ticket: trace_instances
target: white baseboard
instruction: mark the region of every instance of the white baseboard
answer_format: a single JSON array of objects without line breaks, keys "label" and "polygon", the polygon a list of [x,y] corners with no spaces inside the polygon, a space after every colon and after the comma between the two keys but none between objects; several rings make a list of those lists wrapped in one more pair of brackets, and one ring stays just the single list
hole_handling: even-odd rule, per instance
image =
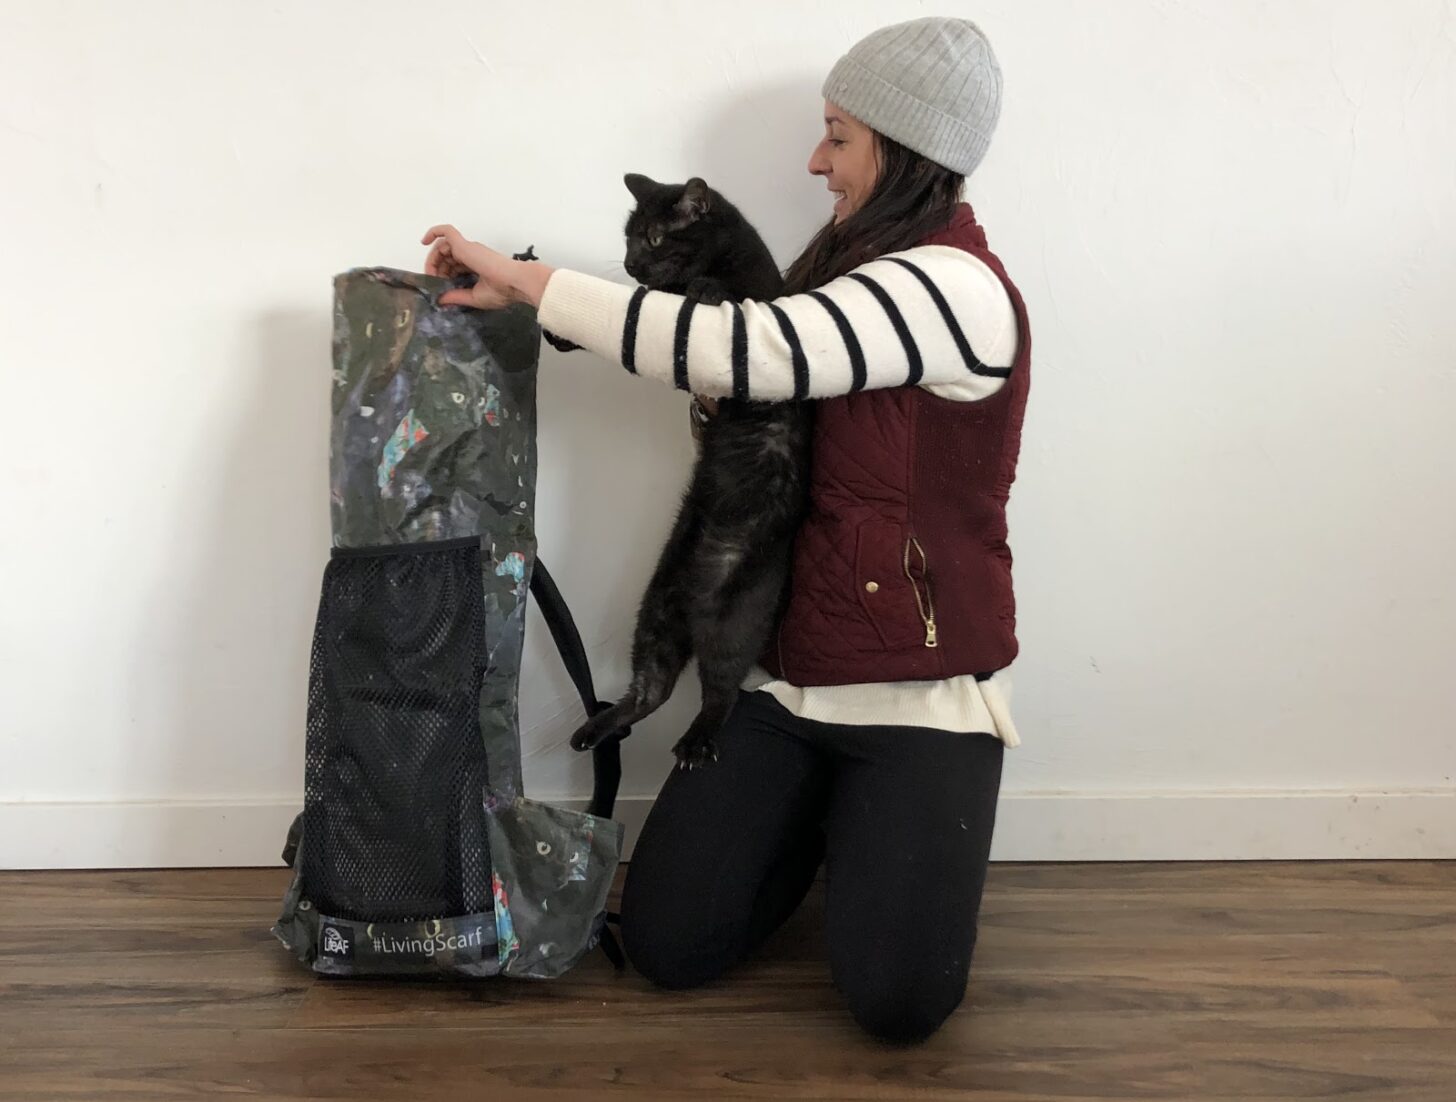
[{"label": "white baseboard", "polygon": [[1210,790],[1107,793],[1045,792],[1004,793],[999,808],[991,859],[1002,861],[1296,860],[1317,859],[1456,859],[1456,788],[1394,790]]},{"label": "white baseboard", "polygon": [[[992,858],[1001,861],[1083,861],[1456,858],[1456,788],[1387,791],[1275,790],[1154,791],[1117,793],[1055,792],[1005,792],[1001,799]],[[0,869],[276,866],[289,823],[302,804],[299,797],[243,801],[71,802],[0,802]],[[649,796],[620,798],[616,817],[626,825],[628,854],[653,800]],[[546,801],[581,810],[586,800],[546,797]]]}]

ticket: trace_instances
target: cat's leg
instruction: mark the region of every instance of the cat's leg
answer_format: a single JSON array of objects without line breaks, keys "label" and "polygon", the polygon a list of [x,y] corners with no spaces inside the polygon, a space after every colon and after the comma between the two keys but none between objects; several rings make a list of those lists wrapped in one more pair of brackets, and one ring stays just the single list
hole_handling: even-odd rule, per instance
[{"label": "cat's leg", "polygon": [[609,736],[651,714],[667,700],[692,653],[692,641],[686,605],[688,599],[689,569],[693,548],[700,525],[691,503],[684,503],[640,603],[632,647],[632,678],[626,691],[614,705],[586,721],[570,739],[573,749],[588,750]]},{"label": "cat's leg", "polygon": [[728,300],[726,289],[720,281],[707,277],[697,277],[687,283],[685,290],[685,296],[701,304],[711,306],[718,305]]},{"label": "cat's leg", "polygon": [[673,750],[682,768],[694,768],[717,758],[715,739],[735,705],[741,685],[770,637],[788,571],[787,552],[781,554],[748,556],[733,565],[710,596],[700,595],[691,625],[703,700],[698,714]]}]

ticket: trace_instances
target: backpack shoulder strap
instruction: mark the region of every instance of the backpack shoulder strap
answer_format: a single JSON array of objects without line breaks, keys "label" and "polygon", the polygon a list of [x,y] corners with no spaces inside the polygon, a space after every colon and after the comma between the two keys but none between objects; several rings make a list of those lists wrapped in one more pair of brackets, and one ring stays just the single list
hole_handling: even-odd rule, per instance
[{"label": "backpack shoulder strap", "polygon": [[[610,706],[596,697],[589,662],[579,632],[564,598],[541,559],[537,556],[530,580],[530,592],[536,601],[567,671],[581,699],[587,716],[595,715]],[[630,734],[630,727],[593,748],[594,786],[587,812],[605,818],[612,817],[621,775],[620,740]]]}]

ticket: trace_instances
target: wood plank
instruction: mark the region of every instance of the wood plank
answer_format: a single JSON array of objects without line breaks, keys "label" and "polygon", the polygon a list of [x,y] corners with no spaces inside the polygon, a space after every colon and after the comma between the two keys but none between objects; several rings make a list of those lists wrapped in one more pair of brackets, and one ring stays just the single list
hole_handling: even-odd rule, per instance
[{"label": "wood plank", "polygon": [[965,1015],[922,1047],[909,1050],[867,1043],[848,1028],[764,1031],[747,1038],[685,1024],[675,1032],[608,1029],[542,1038],[517,1031],[501,1039],[476,1029],[318,1030],[170,1030],[165,1038],[147,1030],[27,1034],[10,1054],[0,1098],[29,1100],[202,1097],[205,1093],[281,1099],[418,1099],[466,1095],[484,1098],[631,1098],[852,1099],[915,1098],[1118,1099],[1334,1098],[1394,1102],[1449,1102],[1456,1075],[1456,1031],[1447,1031],[1434,1046],[1396,1033],[1331,1035],[1317,1028],[1238,1044],[1124,1026],[1077,1033],[996,1029],[981,1016]]},{"label": "wood plank", "polygon": [[152,1028],[194,1024],[230,1030],[248,1026],[271,1026],[288,1022],[301,1005],[307,984],[284,986],[198,982],[189,983],[120,983],[104,981],[63,985],[9,984],[0,985],[0,1030],[19,1034],[34,1020],[48,1021],[56,1029],[112,1030],[127,1022],[144,1023]]},{"label": "wood plank", "polygon": [[280,1025],[290,1019],[314,981],[267,931],[278,902],[267,897],[275,887],[280,895],[287,876],[268,870],[180,870],[173,872],[8,873],[1,882],[7,902],[0,927],[0,1034],[21,1029],[39,1014],[56,1029],[104,1028],[129,1022],[231,1028]]},{"label": "wood plank", "polygon": [[205,869],[60,872],[0,872],[0,928],[42,922],[52,929],[91,928],[101,924],[113,927],[138,926],[181,926],[183,921],[210,926],[267,926],[275,917],[291,873],[282,869]]},{"label": "wood plank", "polygon": [[595,955],[557,982],[407,983],[317,980],[268,935],[287,870],[0,874],[0,1100],[202,1098],[220,1094],[285,1099],[551,1098],[936,1099],[1084,1102],[1114,1099],[1349,1099],[1388,1102],[1453,1102],[1456,1087],[1456,862],[1314,864],[1129,866],[994,866],[988,881],[982,933],[966,1003],[924,1047],[879,1046],[860,1035],[829,982],[822,946],[822,894],[817,892],[756,960],[717,984],[690,992],[661,992]]}]

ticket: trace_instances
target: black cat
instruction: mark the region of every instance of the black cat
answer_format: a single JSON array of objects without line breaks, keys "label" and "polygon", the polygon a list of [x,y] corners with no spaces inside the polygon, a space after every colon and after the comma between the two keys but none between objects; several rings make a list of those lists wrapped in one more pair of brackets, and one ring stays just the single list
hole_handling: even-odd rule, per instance
[{"label": "black cat", "polygon": [[[575,749],[586,749],[653,712],[666,701],[688,660],[696,654],[703,699],[699,713],[673,750],[683,768],[717,758],[714,739],[735,703],[740,684],[765,645],[779,612],[789,568],[791,545],[807,504],[810,410],[803,402],[768,403],[724,398],[702,423],[699,457],[674,526],[643,597],[634,634],[631,685],[618,703],[585,723],[570,740]],[[698,178],[669,186],[632,173],[624,181],[639,204],[626,221],[626,272],[649,288],[683,294],[707,305],[746,299],[770,300],[782,292],[783,280],[764,241],[734,206]]]}]

